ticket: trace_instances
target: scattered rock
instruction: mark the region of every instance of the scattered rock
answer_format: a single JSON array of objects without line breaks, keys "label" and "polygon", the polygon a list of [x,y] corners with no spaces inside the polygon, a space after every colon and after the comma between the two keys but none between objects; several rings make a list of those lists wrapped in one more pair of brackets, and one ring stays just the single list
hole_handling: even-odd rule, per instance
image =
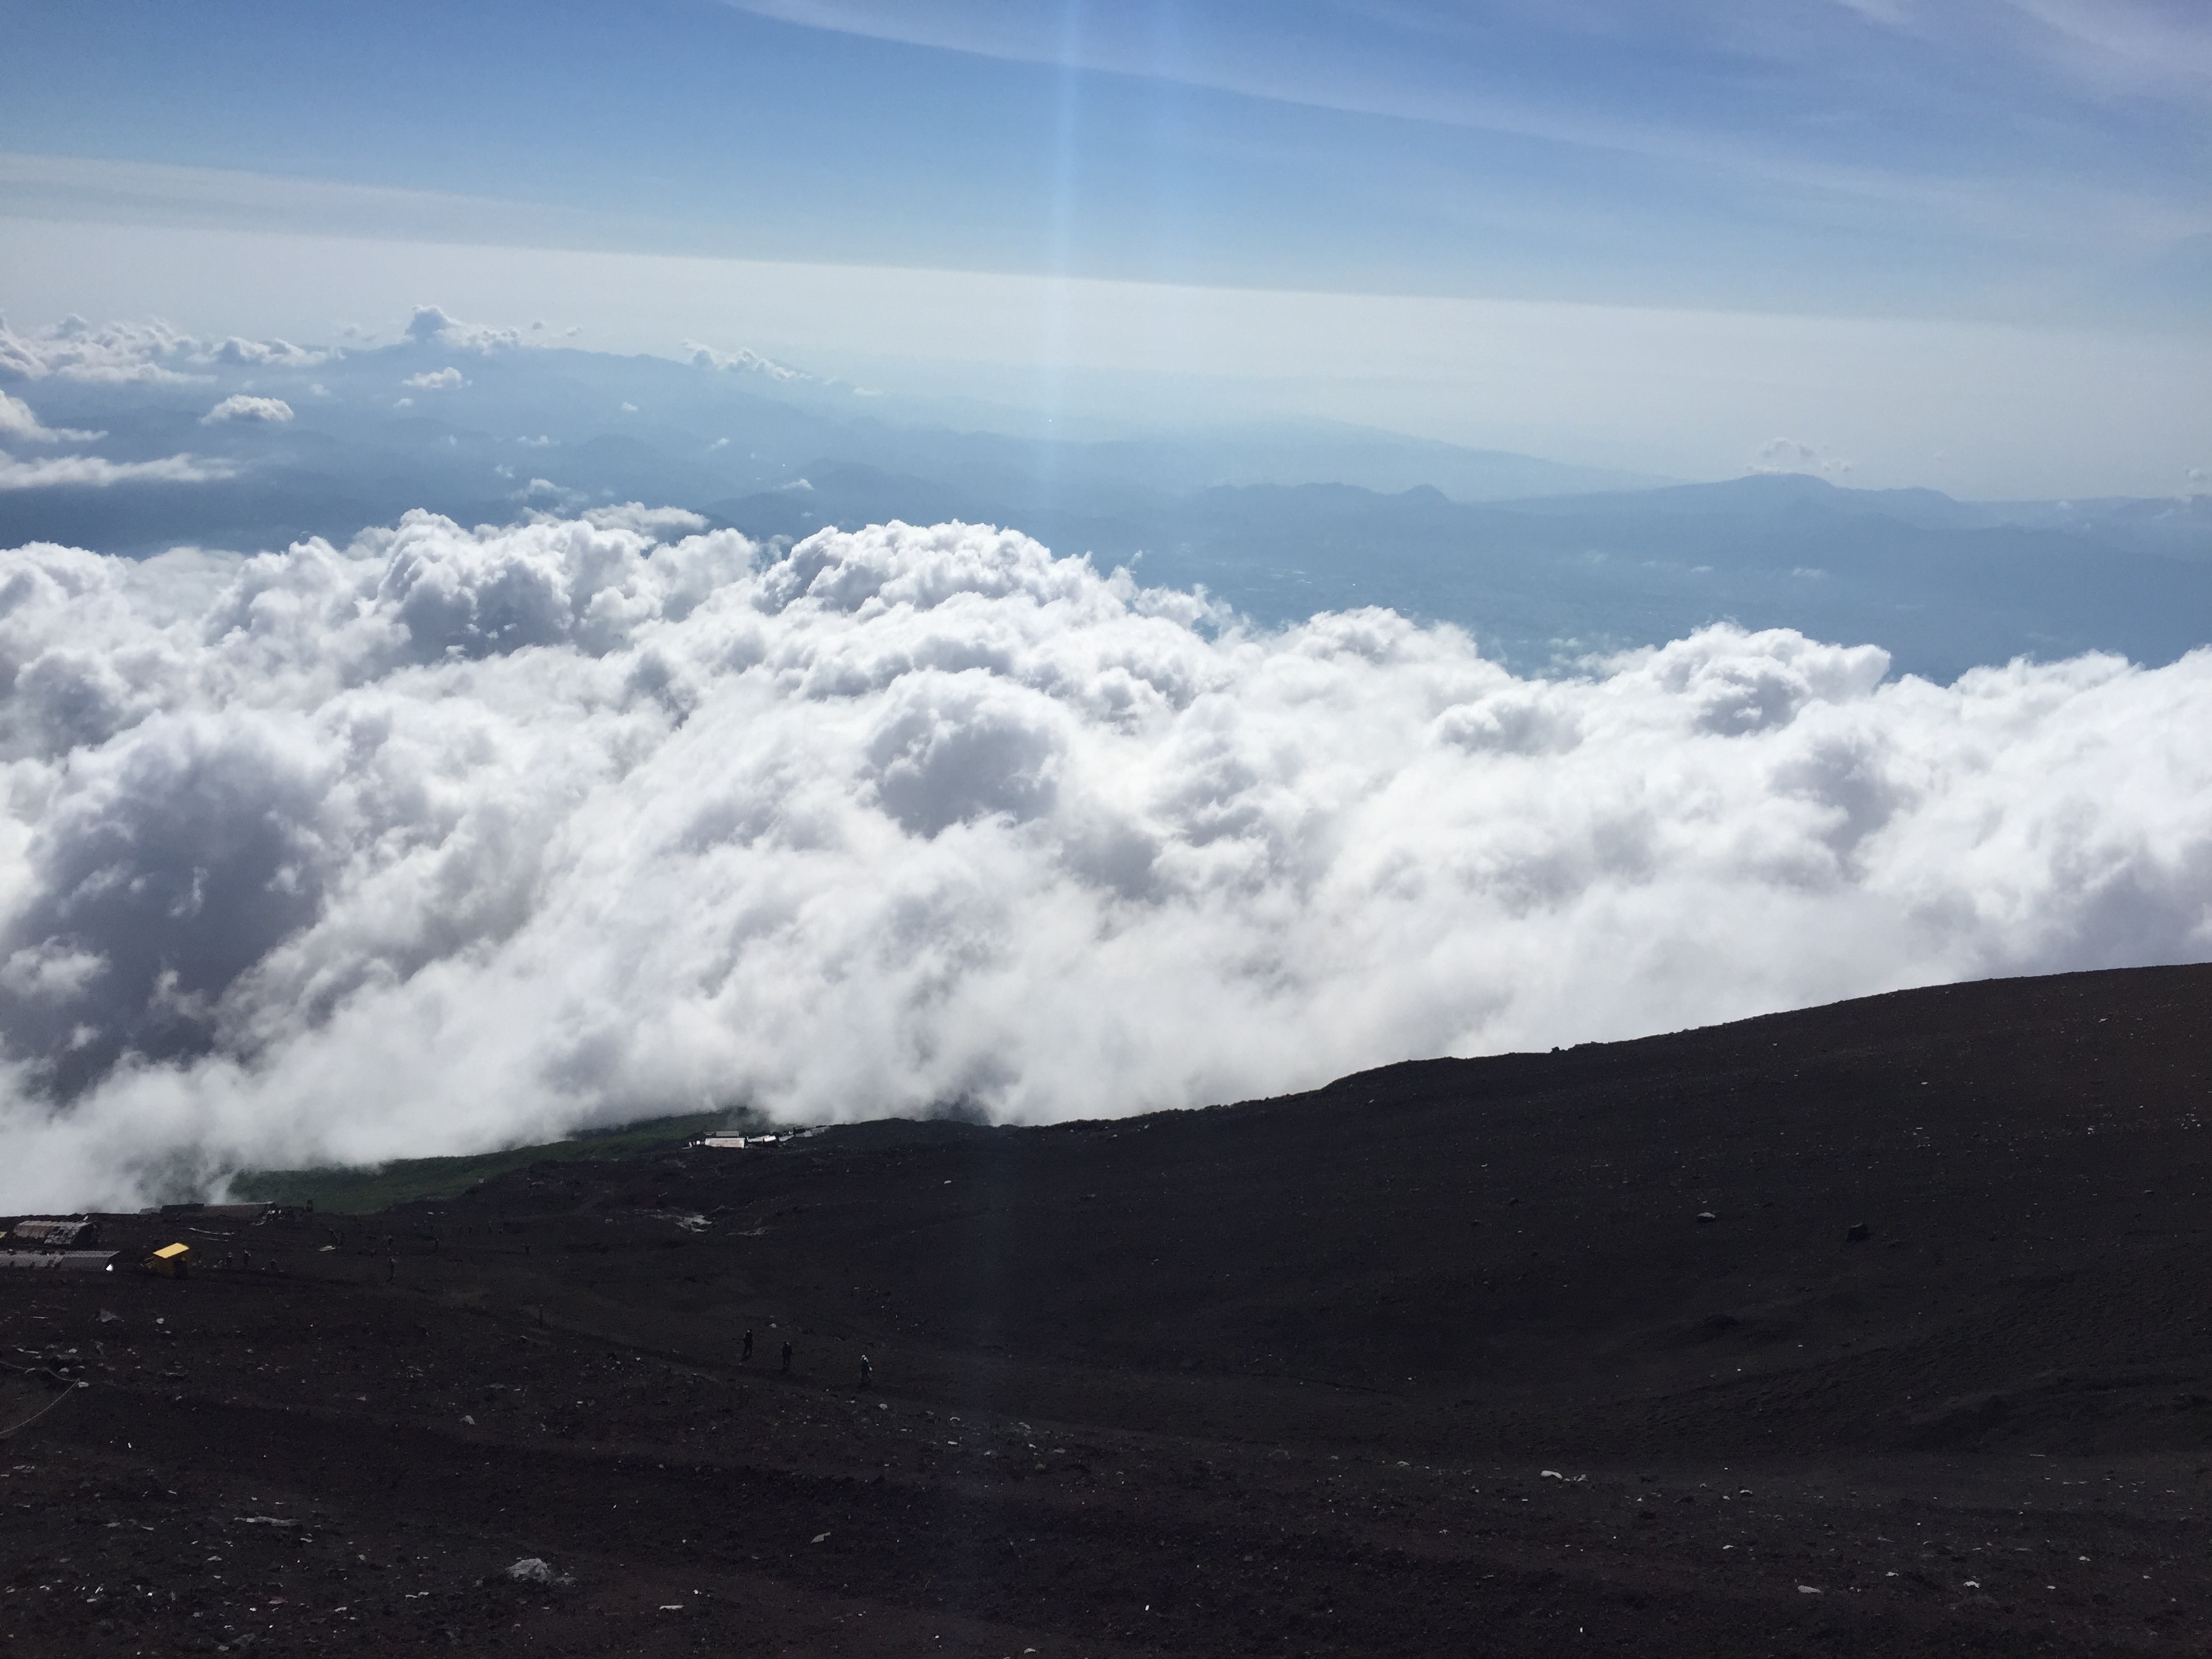
[{"label": "scattered rock", "polygon": [[1700,1211],[1694,1218],[1698,1224],[1710,1224],[1717,1222],[1719,1218],[1717,1213],[1710,1211]]},{"label": "scattered rock", "polygon": [[1847,1230],[1845,1236],[1846,1243],[1858,1243],[1866,1241],[1871,1237],[1871,1230],[1867,1223],[1859,1222],[1851,1224]]}]

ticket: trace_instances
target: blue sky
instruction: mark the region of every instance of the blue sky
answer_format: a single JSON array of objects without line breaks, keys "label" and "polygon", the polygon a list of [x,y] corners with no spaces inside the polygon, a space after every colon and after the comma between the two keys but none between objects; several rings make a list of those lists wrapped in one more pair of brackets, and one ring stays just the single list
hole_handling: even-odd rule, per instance
[{"label": "blue sky", "polygon": [[[0,214],[15,214],[15,263],[0,254],[0,307],[35,322],[73,258],[55,226],[100,222],[379,239],[397,316],[411,293],[397,247],[462,243],[1262,290],[1529,302],[2172,338],[2200,350],[2212,323],[2212,12],[2171,0],[1770,0],[1770,3],[1256,0],[1085,5],[1030,0],[641,0],[625,5],[203,4],[0,5]],[[802,337],[769,316],[696,322],[834,352],[834,329]],[[137,289],[166,313],[220,309],[222,292],[161,294]]]}]

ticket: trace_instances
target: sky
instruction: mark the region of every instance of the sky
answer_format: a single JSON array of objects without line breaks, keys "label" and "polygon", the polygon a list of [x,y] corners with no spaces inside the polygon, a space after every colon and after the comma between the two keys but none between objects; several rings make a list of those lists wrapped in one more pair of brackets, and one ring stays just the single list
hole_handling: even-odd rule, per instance
[{"label": "sky", "polygon": [[1786,0],[1782,3],[1044,3],[1038,0],[651,0],[632,5],[295,5],[137,3],[0,6],[0,309],[15,326],[159,317],[196,331],[331,339],[344,325],[390,337],[418,303],[519,324],[542,313],[595,347],[678,354],[684,338],[755,349],[906,390],[1146,413],[1311,415],[1679,477],[1729,477],[1784,440],[1839,477],[1996,496],[2183,492],[2212,456],[2212,15],[2176,0]]}]

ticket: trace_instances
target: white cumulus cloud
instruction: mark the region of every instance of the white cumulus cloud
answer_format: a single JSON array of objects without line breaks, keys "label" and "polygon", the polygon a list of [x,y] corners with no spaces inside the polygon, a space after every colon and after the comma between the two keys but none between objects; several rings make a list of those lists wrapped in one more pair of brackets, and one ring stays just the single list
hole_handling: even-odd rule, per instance
[{"label": "white cumulus cloud", "polygon": [[201,343],[161,323],[94,325],[74,314],[48,328],[20,334],[0,321],[0,379],[35,380],[51,376],[91,383],[185,383],[198,377],[169,366],[173,362],[198,361],[204,355]]},{"label": "white cumulus cloud", "polygon": [[0,561],[0,1206],[128,1201],[252,1166],[466,1151],[644,1114],[744,1101],[791,1118],[846,1118],[959,1104],[1011,1121],[1116,1113],[1272,1093],[1392,1060],[1626,1036],[1925,981],[2203,957],[2212,927],[2212,651],[2152,671],[2106,657],[1980,669],[1951,686],[1887,678],[1880,651],[1719,627],[1560,679],[1516,678],[1459,632],[1368,611],[1258,634],[1189,595],[1143,588],[1007,532],[961,526],[821,533],[774,560],[738,536],[635,510],[476,532],[421,514],[340,550],[316,541],[245,561],[125,562],[39,544]]},{"label": "white cumulus cloud", "polygon": [[405,337],[420,344],[442,344],[455,349],[487,353],[499,349],[517,347],[522,343],[522,332],[517,329],[465,322],[454,318],[436,306],[416,307],[406,329]]},{"label": "white cumulus cloud", "polygon": [[1767,441],[1759,448],[1749,470],[1759,473],[1813,473],[1832,477],[1847,475],[1855,470],[1853,462],[1796,440],[1778,436]]},{"label": "white cumulus cloud", "polygon": [[301,368],[317,367],[331,360],[337,353],[328,349],[301,348],[279,338],[260,343],[232,336],[214,347],[208,354],[211,360],[231,367],[263,367],[278,368]]},{"label": "white cumulus cloud", "polygon": [[425,390],[437,390],[458,387],[465,383],[464,377],[457,368],[449,367],[437,371],[428,371],[406,377],[402,383],[407,386]]},{"label": "white cumulus cloud", "polygon": [[215,367],[299,368],[319,365],[339,355],[333,351],[303,348],[280,339],[261,342],[234,337],[213,343],[179,331],[161,322],[93,324],[74,314],[49,327],[18,333],[0,319],[0,380],[37,380],[51,377],[90,383],[182,384],[209,378],[189,371]]},{"label": "white cumulus cloud", "polygon": [[200,418],[203,425],[225,423],[283,423],[293,420],[295,412],[284,399],[239,393],[223,398]]},{"label": "white cumulus cloud", "polygon": [[812,381],[817,377],[768,358],[746,348],[727,354],[690,340],[684,343],[693,366],[724,373],[750,374],[780,381]]}]

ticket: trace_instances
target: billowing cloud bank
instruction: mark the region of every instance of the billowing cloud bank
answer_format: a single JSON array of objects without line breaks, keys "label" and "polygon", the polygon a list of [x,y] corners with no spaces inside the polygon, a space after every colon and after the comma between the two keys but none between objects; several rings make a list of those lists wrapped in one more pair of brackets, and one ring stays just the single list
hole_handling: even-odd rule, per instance
[{"label": "billowing cloud bank", "polygon": [[47,545],[0,554],[0,1205],[125,1200],[238,1166],[459,1151],[644,1113],[746,1101],[793,1117],[851,1117],[961,1103],[1006,1119],[1115,1113],[1279,1091],[1395,1058],[1613,1037],[1943,978],[2203,957],[2212,924],[2212,652],[2149,672],[2108,658],[1978,671],[1953,687],[1885,680],[1881,653],[1718,628],[1568,681],[1517,680],[1456,632],[1367,611],[1265,636],[1012,534],[957,526],[817,536],[777,562],[730,533],[680,536],[684,519],[634,513],[473,533],[422,514],[340,551],[316,542],[240,563],[179,553],[140,566]]},{"label": "billowing cloud bank", "polygon": [[[97,384],[184,384],[205,376],[198,372],[217,364],[233,367],[307,368],[327,362],[333,353],[295,346],[280,339],[260,343],[234,337],[218,342],[195,338],[162,323],[94,325],[73,315],[51,327],[19,334],[0,319],[0,380],[36,380],[49,377]],[[464,328],[430,307],[417,311],[418,327],[429,317],[433,338],[439,325]]]}]

